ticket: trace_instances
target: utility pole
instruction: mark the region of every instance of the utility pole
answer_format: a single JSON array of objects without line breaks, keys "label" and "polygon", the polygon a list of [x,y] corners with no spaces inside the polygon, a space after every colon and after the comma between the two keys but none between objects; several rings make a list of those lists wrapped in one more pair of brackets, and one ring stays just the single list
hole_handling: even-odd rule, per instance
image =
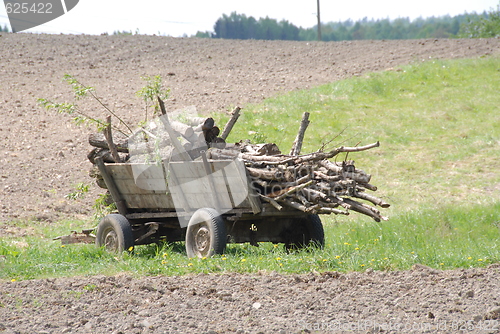
[{"label": "utility pole", "polygon": [[320,41],[322,40],[321,33],[321,27],[320,10],[320,0],[317,0],[317,27],[318,37],[318,41]]}]

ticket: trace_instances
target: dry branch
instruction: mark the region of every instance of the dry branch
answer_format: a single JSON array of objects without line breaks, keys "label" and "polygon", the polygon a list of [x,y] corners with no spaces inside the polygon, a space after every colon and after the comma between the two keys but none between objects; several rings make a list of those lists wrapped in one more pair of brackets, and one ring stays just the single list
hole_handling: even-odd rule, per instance
[{"label": "dry branch", "polygon": [[303,141],[305,133],[306,130],[310,122],[308,118],[309,118],[310,113],[308,112],[304,112],[303,115],[299,129],[298,133],[295,140],[292,145],[291,152],[290,150],[290,155],[295,156],[299,155],[301,151]]},{"label": "dry branch", "polygon": [[231,115],[231,117],[227,124],[225,126],[222,133],[221,138],[224,140],[226,140],[233,127],[240,115],[240,111],[241,109],[240,107],[236,107],[233,111]]},{"label": "dry branch", "polygon": [[112,132],[111,127],[111,117],[109,114],[106,119],[107,125],[103,132],[110,151],[113,158],[116,163],[120,163],[122,162],[120,157],[119,157],[117,149],[113,142]]},{"label": "dry branch", "polygon": [[274,198],[277,201],[279,201],[292,194],[312,184],[313,182],[312,180],[308,182],[291,188],[282,194]]}]

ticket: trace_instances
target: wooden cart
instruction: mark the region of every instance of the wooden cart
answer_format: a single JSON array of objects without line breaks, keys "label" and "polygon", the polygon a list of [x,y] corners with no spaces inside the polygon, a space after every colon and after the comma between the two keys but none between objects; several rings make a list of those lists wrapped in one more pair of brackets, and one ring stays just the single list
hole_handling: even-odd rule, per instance
[{"label": "wooden cart", "polygon": [[285,207],[280,211],[268,203],[262,202],[248,175],[244,163],[240,160],[208,160],[204,157],[201,161],[170,162],[165,160],[152,164],[115,163],[107,164],[97,158],[96,162],[105,182],[118,209],[118,213],[105,216],[98,225],[96,236],[96,244],[118,252],[131,249],[135,246],[163,241],[173,242],[185,241],[187,256],[192,257],[206,257],[216,254],[222,254],[227,243],[249,243],[256,246],[261,242],[283,243],[288,247],[303,247],[309,245],[324,247],[324,233],[321,221],[317,215],[307,214],[301,211]]}]

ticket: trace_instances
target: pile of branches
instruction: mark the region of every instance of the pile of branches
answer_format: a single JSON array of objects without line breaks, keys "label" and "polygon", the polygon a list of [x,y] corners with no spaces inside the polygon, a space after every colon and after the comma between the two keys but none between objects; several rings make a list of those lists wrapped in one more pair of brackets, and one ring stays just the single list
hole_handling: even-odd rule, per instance
[{"label": "pile of branches", "polygon": [[223,149],[214,148],[208,151],[208,158],[215,159],[241,159],[245,164],[249,175],[252,181],[251,185],[257,192],[262,200],[268,202],[278,210],[282,210],[284,206],[312,214],[337,214],[348,215],[351,210],[372,217],[375,221],[387,220],[375,206],[387,208],[391,205],[366,191],[377,191],[377,186],[370,184],[371,176],[363,171],[355,167],[354,161],[347,159],[341,162],[333,162],[329,160],[343,153],[358,152],[367,150],[380,146],[379,142],[360,147],[339,147],[328,152],[320,151],[304,155],[300,155],[305,132],[309,124],[309,113],[304,112],[297,136],[288,155],[282,154],[276,144],[269,144],[251,145],[247,143],[241,142],[232,146],[228,145]]},{"label": "pile of branches", "polygon": [[387,220],[375,206],[386,208],[391,206],[381,199],[368,193],[367,190],[376,191],[377,187],[369,183],[372,176],[356,168],[353,161],[343,161],[338,163],[328,160],[343,152],[357,152],[367,150],[379,146],[379,142],[368,145],[359,147],[340,147],[328,152],[317,152],[303,155],[281,154],[275,144],[252,145],[238,144],[234,147],[229,146],[225,149],[210,149],[208,157],[212,159],[231,159],[238,158],[244,161],[253,187],[258,193],[262,200],[272,204],[276,209],[281,210],[286,206],[311,214],[339,214],[348,215],[350,210],[367,215],[377,221]]}]

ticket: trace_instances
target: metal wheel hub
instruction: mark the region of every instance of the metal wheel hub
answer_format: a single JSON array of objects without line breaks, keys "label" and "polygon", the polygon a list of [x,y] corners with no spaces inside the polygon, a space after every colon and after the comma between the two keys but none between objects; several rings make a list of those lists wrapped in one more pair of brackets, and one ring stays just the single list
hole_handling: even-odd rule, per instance
[{"label": "metal wheel hub", "polygon": [[196,249],[196,250],[202,253],[208,250],[208,249],[210,245],[210,233],[209,229],[205,226],[200,226],[197,230],[194,236],[194,241]]},{"label": "metal wheel hub", "polygon": [[109,250],[113,250],[117,249],[118,243],[118,237],[115,231],[114,230],[110,230],[105,234],[104,241],[103,245],[104,244],[106,249]]}]

